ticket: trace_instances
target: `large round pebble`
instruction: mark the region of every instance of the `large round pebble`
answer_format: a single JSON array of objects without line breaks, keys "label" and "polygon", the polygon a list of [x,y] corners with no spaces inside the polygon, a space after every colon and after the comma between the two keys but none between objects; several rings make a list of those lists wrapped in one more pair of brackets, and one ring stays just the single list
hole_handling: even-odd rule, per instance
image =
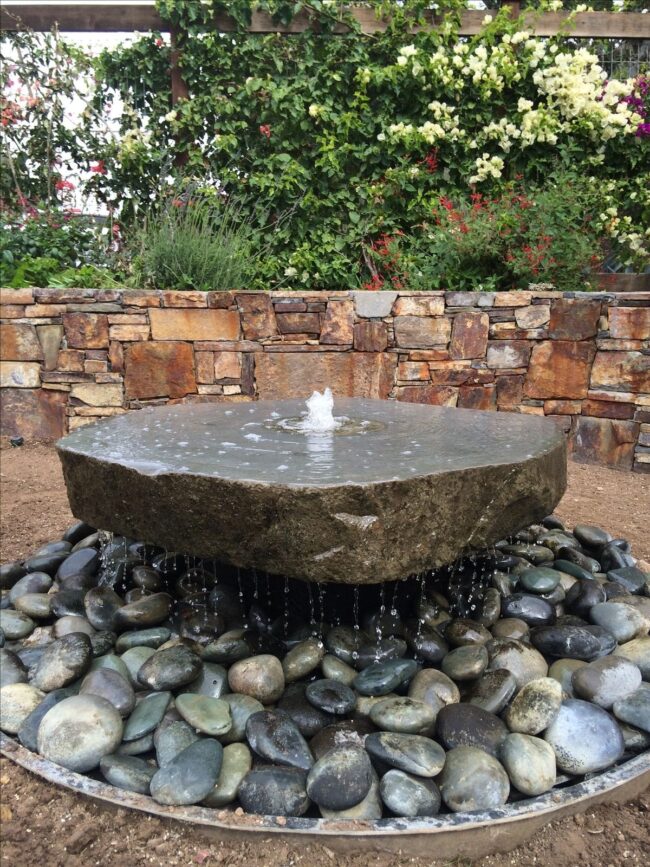
[{"label": "large round pebble", "polygon": [[442,799],[448,808],[454,812],[459,812],[497,809],[507,802],[510,786],[508,775],[498,760],[483,750],[472,746],[459,746],[447,752],[446,761],[439,782]]},{"label": "large round pebble", "polygon": [[569,699],[564,701],[557,716],[544,733],[544,738],[554,750],[558,768],[569,774],[582,775],[604,769],[610,766],[620,758],[624,750],[624,741],[619,727],[613,718],[604,710],[596,705],[577,699]]},{"label": "large round pebble", "polygon": [[123,723],[119,712],[107,701],[99,696],[87,695],[79,695],[67,698],[52,707],[42,719],[37,735],[38,751],[43,757],[73,771],[84,773],[96,768],[104,756],[113,753],[122,741]]},{"label": "large round pebble", "polygon": [[528,796],[537,796],[551,789],[555,783],[556,777],[556,763],[555,754],[552,748],[546,741],[530,735],[519,733],[514,733],[507,736],[501,747],[500,754],[501,761],[506,770],[511,781],[518,791]]}]

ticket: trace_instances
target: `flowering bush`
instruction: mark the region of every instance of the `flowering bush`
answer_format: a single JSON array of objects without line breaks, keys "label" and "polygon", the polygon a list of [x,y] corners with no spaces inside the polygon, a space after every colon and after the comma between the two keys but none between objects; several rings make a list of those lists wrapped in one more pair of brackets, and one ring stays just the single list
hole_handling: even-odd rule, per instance
[{"label": "flowering bush", "polygon": [[541,187],[526,190],[519,184],[508,184],[504,192],[492,198],[477,192],[453,201],[445,195],[433,206],[429,220],[409,233],[382,237],[368,249],[372,279],[365,286],[370,289],[388,288],[414,290],[440,289],[503,290],[523,288],[532,283],[550,283],[568,290],[588,289],[588,274],[600,257],[599,238],[592,221],[584,217],[591,211],[592,189],[574,175],[563,173]]}]

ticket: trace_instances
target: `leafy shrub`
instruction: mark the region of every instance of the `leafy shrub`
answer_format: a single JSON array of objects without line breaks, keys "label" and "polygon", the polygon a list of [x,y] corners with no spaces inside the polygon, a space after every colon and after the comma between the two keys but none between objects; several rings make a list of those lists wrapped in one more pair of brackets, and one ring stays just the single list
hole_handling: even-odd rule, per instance
[{"label": "leafy shrub", "polygon": [[133,278],[135,284],[165,289],[226,290],[246,287],[256,255],[255,235],[237,206],[190,195],[172,199],[168,207],[150,212],[131,247]]},{"label": "leafy shrub", "polygon": [[546,185],[526,191],[519,185],[511,184],[503,194],[491,198],[478,193],[454,201],[443,195],[432,210],[431,220],[415,227],[411,233],[383,236],[368,249],[368,261],[372,276],[365,288],[373,289],[390,288],[413,290],[450,289],[505,290],[525,287],[532,283],[552,284],[565,290],[587,289],[589,274],[602,257],[599,235],[590,216],[593,211],[593,191],[575,176],[562,174]]},{"label": "leafy shrub", "polygon": [[48,286],[50,280],[61,268],[59,261],[51,257],[26,257],[19,262],[8,280],[6,274],[6,265],[2,275],[2,284],[15,288],[32,287],[43,287]]}]

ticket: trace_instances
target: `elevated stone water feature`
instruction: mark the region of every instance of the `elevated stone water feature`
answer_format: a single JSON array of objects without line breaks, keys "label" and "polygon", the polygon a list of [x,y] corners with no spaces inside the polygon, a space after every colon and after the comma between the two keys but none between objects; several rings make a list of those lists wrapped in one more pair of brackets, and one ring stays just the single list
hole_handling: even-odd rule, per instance
[{"label": "elevated stone water feature", "polygon": [[566,488],[566,440],[551,421],[532,416],[484,412],[383,401],[342,398],[336,401],[335,415],[340,421],[310,423],[302,401],[177,406],[146,409],[78,430],[61,440],[58,446],[73,514],[91,524],[165,547],[301,580],[365,584],[396,580],[446,564],[469,551],[479,549],[551,513]]},{"label": "elevated stone water feature", "polygon": [[180,406],[141,410],[77,431],[58,443],[72,510],[82,520],[27,559],[0,568],[0,749],[43,778],[97,799],[216,830],[216,836],[281,835],[342,847],[430,857],[432,841],[439,859],[471,858],[516,845],[552,818],[639,794],[650,781],[650,579],[625,542],[590,524],[568,529],[550,513],[565,490],[565,442],[551,422],[534,417],[362,400],[336,400],[327,392],[303,402]]}]

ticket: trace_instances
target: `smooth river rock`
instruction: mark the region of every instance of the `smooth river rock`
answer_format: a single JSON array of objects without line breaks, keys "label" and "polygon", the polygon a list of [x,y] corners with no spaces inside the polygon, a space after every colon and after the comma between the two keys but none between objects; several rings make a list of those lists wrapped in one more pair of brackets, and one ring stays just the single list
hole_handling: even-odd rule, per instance
[{"label": "smooth river rock", "polygon": [[615,721],[605,710],[591,703],[576,699],[567,699],[563,703],[557,716],[544,733],[544,738],[554,750],[558,768],[569,774],[582,775],[604,769],[610,766],[622,756],[624,749],[624,741],[619,727]]},{"label": "smooth river rock", "polygon": [[465,703],[447,705],[439,713],[436,722],[436,737],[446,749],[451,750],[460,746],[467,746],[478,747],[496,757],[501,744],[508,734],[508,729],[503,721],[497,716],[474,705]]},{"label": "smooth river rock", "polygon": [[553,748],[545,741],[540,738],[520,733],[514,733],[507,736],[500,748],[500,759],[507,772],[511,782],[521,793],[531,797],[539,795],[549,790],[555,784],[556,776],[556,760]]},{"label": "smooth river rock", "polygon": [[344,810],[355,806],[365,798],[369,791],[372,780],[372,767],[368,755],[362,748],[351,746],[335,747],[327,752],[313,765],[307,777],[307,793],[312,800],[320,806],[332,810]]},{"label": "smooth river rock", "polygon": [[454,812],[460,812],[497,809],[506,803],[510,790],[509,778],[501,763],[493,756],[478,747],[468,746],[459,746],[447,752],[446,761],[439,782],[442,799],[448,808]]},{"label": "smooth river rock", "polygon": [[182,644],[164,649],[156,650],[143,664],[137,674],[138,681],[143,685],[155,691],[173,690],[192,683],[200,673],[202,663],[200,658],[187,647]]},{"label": "smooth river rock", "polygon": [[0,689],[0,729],[9,734],[15,735],[19,730],[29,715],[34,711],[45,696],[43,692],[28,683],[14,683]]},{"label": "smooth river rock", "polygon": [[622,657],[609,656],[598,659],[575,671],[572,678],[573,691],[576,697],[592,702],[606,709],[611,708],[614,703],[632,693],[641,685],[642,679],[641,673],[637,666]]},{"label": "smooth river rock", "polygon": [[179,714],[196,730],[213,737],[218,737],[227,733],[233,726],[228,703],[214,697],[192,693],[184,693],[175,698],[175,707]]},{"label": "smooth river rock", "polygon": [[151,796],[159,803],[174,806],[189,805],[199,803],[211,792],[218,779],[222,762],[223,748],[219,742],[211,738],[204,738],[189,745],[171,761],[155,773],[150,783]]},{"label": "smooth river rock", "polygon": [[90,672],[84,677],[79,690],[79,694],[87,694],[98,695],[109,701],[118,711],[122,717],[129,717],[135,706],[135,693],[129,681],[120,673],[109,668],[100,668]]},{"label": "smooth river rock", "polygon": [[92,657],[92,649],[90,639],[84,633],[72,633],[49,644],[31,674],[31,683],[45,693],[66,686],[84,674],[90,666]]},{"label": "smooth river rock", "polygon": [[504,715],[505,721],[512,732],[534,735],[538,734],[546,729],[556,717],[562,703],[562,688],[559,682],[553,678],[545,677],[528,682],[517,694],[511,702]]},{"label": "smooth river rock", "polygon": [[262,711],[252,714],[248,719],[246,725],[246,737],[250,746],[256,753],[274,764],[285,765],[298,768],[307,771],[314,763],[313,755],[306,741],[293,721],[285,712],[277,711]]},{"label": "smooth river rock", "polygon": [[437,776],[441,771],[445,761],[445,753],[442,747],[430,738],[416,735],[387,732],[378,732],[368,735],[365,741],[365,749],[372,756],[390,766],[417,776],[431,778]]},{"label": "smooth river rock", "polygon": [[271,704],[277,701],[281,696],[285,686],[285,679],[281,661],[275,655],[264,654],[235,662],[228,671],[228,680],[230,688],[233,692],[248,695],[264,704]]},{"label": "smooth river rock", "polygon": [[156,772],[156,768],[152,766],[142,759],[133,756],[115,755],[103,756],[100,762],[100,771],[110,784],[119,788],[141,794],[149,794],[151,780]]},{"label": "smooth river rock", "polygon": [[39,727],[37,740],[39,753],[45,758],[78,773],[85,773],[97,767],[104,756],[113,753],[122,741],[123,723],[119,712],[107,701],[99,696],[87,695],[79,695],[67,698],[52,707],[43,718]]},{"label": "smooth river rock", "polygon": [[221,767],[217,781],[213,789],[202,802],[206,806],[213,808],[220,808],[233,802],[237,797],[239,788],[243,780],[252,768],[252,754],[246,745],[241,743],[233,743],[224,747]]},{"label": "smooth river rock", "polygon": [[408,817],[433,816],[437,814],[440,808],[441,799],[439,789],[432,780],[422,779],[397,769],[391,769],[380,780],[380,792],[382,800],[391,813],[397,816]]},{"label": "smooth river rock", "polygon": [[238,791],[238,798],[245,812],[276,816],[303,816],[309,808],[310,802],[306,789],[307,772],[291,767],[262,766],[251,770],[240,783]]}]

